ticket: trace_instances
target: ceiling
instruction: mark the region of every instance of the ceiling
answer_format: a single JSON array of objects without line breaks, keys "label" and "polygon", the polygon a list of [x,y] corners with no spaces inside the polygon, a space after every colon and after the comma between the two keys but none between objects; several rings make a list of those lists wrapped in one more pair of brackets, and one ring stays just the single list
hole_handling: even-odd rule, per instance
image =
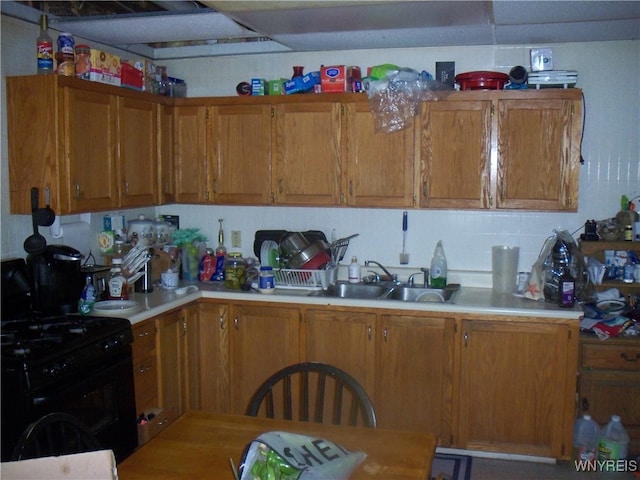
[{"label": "ceiling", "polygon": [[540,45],[552,43],[624,40],[640,38],[640,0],[614,1],[580,0],[550,1],[527,0],[515,1],[499,0],[477,1],[335,1],[331,0],[307,1],[136,1],[90,2],[86,1],[44,2],[22,1],[0,1],[2,13],[36,23],[42,10],[49,14],[51,28],[154,59],[164,59],[256,53],[383,48],[482,45]]}]

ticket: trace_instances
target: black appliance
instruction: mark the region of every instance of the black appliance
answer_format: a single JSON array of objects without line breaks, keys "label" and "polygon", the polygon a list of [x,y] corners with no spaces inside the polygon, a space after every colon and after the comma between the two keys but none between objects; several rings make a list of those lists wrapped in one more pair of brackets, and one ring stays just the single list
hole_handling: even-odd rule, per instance
[{"label": "black appliance", "polygon": [[8,461],[21,432],[32,422],[53,411],[63,411],[74,415],[90,426],[104,448],[112,449],[118,462],[124,460],[137,446],[137,433],[131,345],[133,340],[130,322],[126,319],[68,314],[56,315],[43,315],[24,307],[30,304],[24,299],[30,295],[27,265],[23,259],[2,262],[1,375],[1,417],[2,461]]},{"label": "black appliance", "polygon": [[81,271],[82,254],[74,248],[63,245],[47,245],[42,254],[29,254],[26,258],[33,284],[33,288],[31,298],[34,311],[44,314],[63,314],[77,312],[77,304],[85,284],[85,278]]}]

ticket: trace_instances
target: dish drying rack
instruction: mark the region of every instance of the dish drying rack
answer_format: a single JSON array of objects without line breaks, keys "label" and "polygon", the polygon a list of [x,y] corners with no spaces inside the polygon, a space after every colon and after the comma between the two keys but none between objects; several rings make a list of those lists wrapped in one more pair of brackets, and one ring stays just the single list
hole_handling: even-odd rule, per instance
[{"label": "dish drying rack", "polygon": [[275,284],[277,288],[292,289],[323,290],[337,281],[338,264],[345,256],[350,240],[360,234],[356,234],[343,238],[339,239],[331,243],[329,247],[329,252],[331,260],[323,270],[280,269],[274,270]]},{"label": "dish drying rack", "polygon": [[326,289],[329,285],[335,283],[337,279],[338,266],[329,264],[328,268],[321,270],[278,269],[274,271],[275,284],[276,288],[291,289],[322,290]]}]

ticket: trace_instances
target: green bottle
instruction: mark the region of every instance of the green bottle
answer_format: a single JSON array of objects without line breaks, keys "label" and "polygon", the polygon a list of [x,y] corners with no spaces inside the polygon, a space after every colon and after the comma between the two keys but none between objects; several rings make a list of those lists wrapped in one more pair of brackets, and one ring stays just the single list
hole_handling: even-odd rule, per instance
[{"label": "green bottle", "polygon": [[441,240],[439,240],[437,244],[431,261],[430,272],[430,286],[433,288],[444,288],[447,284],[447,263]]}]

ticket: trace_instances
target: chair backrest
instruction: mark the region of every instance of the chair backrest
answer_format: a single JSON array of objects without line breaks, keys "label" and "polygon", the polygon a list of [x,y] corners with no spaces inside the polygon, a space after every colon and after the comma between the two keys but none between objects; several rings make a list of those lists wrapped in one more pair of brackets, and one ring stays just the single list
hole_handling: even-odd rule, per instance
[{"label": "chair backrest", "polygon": [[320,423],[330,422],[337,425],[346,424],[354,426],[360,425],[376,429],[376,418],[373,404],[363,387],[350,375],[337,367],[317,362],[306,362],[288,366],[272,375],[261,385],[252,398],[247,411],[247,415],[258,416],[262,411],[266,417]]},{"label": "chair backrest", "polygon": [[102,449],[101,445],[89,427],[72,415],[61,412],[55,412],[46,415],[29,425],[22,434],[12,454],[13,461],[50,456],[54,456],[93,451]]}]

